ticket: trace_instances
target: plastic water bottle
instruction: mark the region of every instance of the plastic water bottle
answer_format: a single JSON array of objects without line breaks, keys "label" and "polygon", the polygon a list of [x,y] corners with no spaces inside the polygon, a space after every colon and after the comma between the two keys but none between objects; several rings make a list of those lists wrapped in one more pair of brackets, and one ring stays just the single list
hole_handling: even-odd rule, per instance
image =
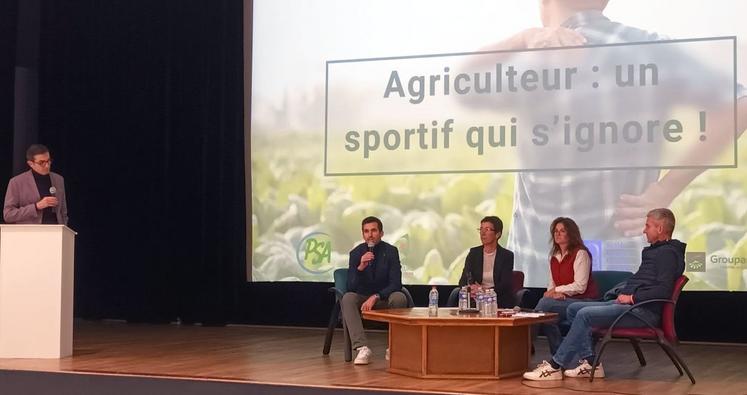
[{"label": "plastic water bottle", "polygon": [[469,294],[468,287],[465,286],[460,289],[459,294],[459,302],[458,307],[460,311],[464,311],[469,309]]},{"label": "plastic water bottle", "polygon": [[428,309],[429,315],[433,316],[437,315],[438,311],[439,294],[437,289],[436,286],[432,286],[432,288],[430,292],[429,293],[429,306],[428,304],[429,310]]},{"label": "plastic water bottle", "polygon": [[491,301],[492,315],[495,316],[496,316],[498,312],[498,297],[496,292],[494,291],[496,290],[491,290],[492,294],[492,303]]},{"label": "plastic water bottle", "polygon": [[492,317],[497,315],[497,295],[494,289],[490,289],[488,292],[488,296],[487,309],[486,316],[490,316]]},{"label": "plastic water bottle", "polygon": [[485,306],[485,294],[483,289],[479,289],[476,295],[476,302],[478,310],[481,316],[485,314],[485,310],[484,312]]}]

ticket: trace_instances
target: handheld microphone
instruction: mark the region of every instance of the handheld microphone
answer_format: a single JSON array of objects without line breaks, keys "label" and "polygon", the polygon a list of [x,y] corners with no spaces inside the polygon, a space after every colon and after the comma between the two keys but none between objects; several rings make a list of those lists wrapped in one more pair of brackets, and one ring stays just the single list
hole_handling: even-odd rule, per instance
[{"label": "handheld microphone", "polygon": [[[55,186],[51,186],[49,189],[49,191],[50,195],[54,197],[57,191],[56,187]],[[56,208],[57,207],[52,207],[52,212],[55,212]]]},{"label": "handheld microphone", "polygon": [[[367,251],[373,253],[373,249],[375,245],[375,243],[371,242],[367,242]],[[373,259],[368,262],[368,266],[372,268],[373,270],[374,259]]]}]

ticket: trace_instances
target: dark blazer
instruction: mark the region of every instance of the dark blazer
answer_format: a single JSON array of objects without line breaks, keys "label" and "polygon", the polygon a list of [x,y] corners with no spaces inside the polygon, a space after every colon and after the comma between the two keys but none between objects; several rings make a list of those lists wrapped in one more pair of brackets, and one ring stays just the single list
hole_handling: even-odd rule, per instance
[{"label": "dark blazer", "polygon": [[[31,169],[12,178],[9,182],[5,197],[3,213],[5,222],[11,224],[42,224],[42,212],[37,210],[35,205],[41,198]],[[55,210],[58,224],[66,225],[68,221],[67,208],[64,181],[62,176],[54,172],[50,172],[51,183],[56,189],[55,195],[58,199],[59,203]]]},{"label": "dark blazer", "polygon": [[378,293],[381,299],[387,299],[392,292],[401,290],[402,286],[401,277],[401,266],[397,248],[383,241],[381,241],[373,247],[373,252],[375,256],[375,260],[362,271],[357,270],[361,258],[368,250],[367,243],[360,244],[350,251],[348,276],[347,283],[347,290],[356,293],[367,296]]},{"label": "dark blazer", "polygon": [[[499,305],[506,308],[513,307],[515,300],[513,292],[513,279],[514,256],[513,252],[498,245],[494,262],[493,277]],[[469,276],[469,283],[482,283],[483,277],[483,245],[471,248],[466,258],[462,275],[459,281],[460,286],[467,285]]]}]

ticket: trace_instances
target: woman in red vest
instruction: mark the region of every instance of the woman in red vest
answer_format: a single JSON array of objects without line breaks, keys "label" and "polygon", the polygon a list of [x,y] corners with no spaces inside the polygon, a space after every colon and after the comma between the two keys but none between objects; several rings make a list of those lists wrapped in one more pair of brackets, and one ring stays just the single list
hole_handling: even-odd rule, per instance
[{"label": "woman in red vest", "polygon": [[557,323],[563,323],[566,318],[566,307],[572,303],[578,301],[598,298],[598,291],[591,276],[592,259],[588,249],[583,242],[578,225],[570,218],[560,217],[553,220],[550,229],[552,245],[550,253],[550,271],[548,287],[542,298],[538,303],[535,310],[540,311],[558,313],[558,322],[549,324],[540,324],[538,328],[534,328],[533,334],[535,339],[540,327],[548,339],[551,353],[554,354],[561,342],[561,333]]}]

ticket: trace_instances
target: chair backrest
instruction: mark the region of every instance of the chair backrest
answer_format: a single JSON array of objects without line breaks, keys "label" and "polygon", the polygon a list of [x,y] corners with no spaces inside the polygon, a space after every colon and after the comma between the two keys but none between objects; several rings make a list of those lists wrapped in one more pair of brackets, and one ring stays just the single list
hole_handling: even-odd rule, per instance
[{"label": "chair backrest", "polygon": [[340,268],[333,271],[333,275],[334,279],[334,287],[338,290],[343,294],[347,291],[347,284],[348,268]]},{"label": "chair backrest", "polygon": [[525,277],[523,272],[521,271],[513,271],[512,274],[512,290],[515,295],[519,290],[520,290],[524,288],[524,279]]},{"label": "chair backrest", "polygon": [[689,280],[685,275],[681,275],[675,282],[675,285],[672,294],[671,299],[674,303],[673,304],[667,303],[662,307],[661,326],[664,336],[670,343],[675,344],[679,341],[675,329],[675,317],[676,304],[683,288]]},{"label": "chair backrest", "polygon": [[605,293],[621,282],[625,281],[633,275],[633,272],[623,271],[592,271],[592,277],[597,287],[600,299]]}]

